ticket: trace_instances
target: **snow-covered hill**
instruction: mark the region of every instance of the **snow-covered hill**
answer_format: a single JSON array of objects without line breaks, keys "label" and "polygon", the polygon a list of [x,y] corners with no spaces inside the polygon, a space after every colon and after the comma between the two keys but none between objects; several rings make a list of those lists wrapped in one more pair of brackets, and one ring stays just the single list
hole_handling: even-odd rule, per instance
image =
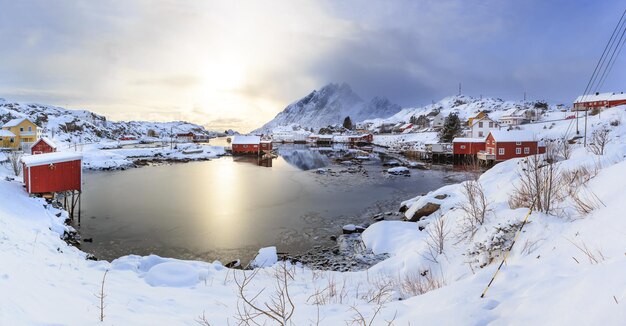
[{"label": "snow-covered hill", "polygon": [[[237,324],[251,308],[242,299],[242,295],[261,308],[276,302],[277,295],[288,293],[286,298],[296,307],[290,320],[296,325],[340,325],[344,324],[405,325],[420,323],[430,325],[623,325],[626,318],[626,279],[623,275],[626,268],[626,220],[623,216],[626,206],[623,178],[626,173],[626,111],[624,106],[607,110],[590,118],[589,129],[611,128],[610,141],[603,154],[594,154],[580,144],[574,144],[569,158],[559,157],[555,164],[563,181],[556,190],[555,209],[551,212],[532,212],[500,272],[484,298],[479,297],[492,277],[521,222],[529,211],[529,206],[511,205],[510,198],[522,181],[525,159],[514,159],[498,164],[475,180],[485,192],[488,208],[485,219],[473,229],[474,234],[465,233],[472,222],[461,207],[468,202],[464,184],[449,185],[407,201],[407,218],[428,202],[441,205],[436,212],[415,222],[383,221],[372,224],[363,234],[364,244],[376,253],[388,253],[390,257],[365,271],[344,273],[312,270],[298,266],[290,266],[284,271],[281,263],[254,271],[229,270],[217,262],[185,261],[154,256],[125,256],[111,262],[86,260],[86,255],[77,248],[69,246],[59,238],[69,227],[62,224],[67,215],[40,199],[28,197],[19,178],[11,182],[8,166],[0,165],[0,260],[0,325],[100,325],[100,301],[97,295],[104,294],[103,307],[104,323],[117,325],[152,324],[182,325],[203,324],[220,325]],[[555,136],[568,129],[569,120],[560,120],[538,129]],[[270,317],[260,314],[254,321],[260,324],[272,324]],[[591,208],[581,207],[577,200],[589,203]],[[283,284],[289,290],[279,292]],[[238,287],[245,280],[245,290]]]},{"label": "snow-covered hill", "polygon": [[87,143],[117,139],[124,135],[131,135],[138,138],[148,136],[149,132],[153,135],[169,137],[170,132],[177,133],[192,132],[214,136],[219,133],[208,131],[201,125],[180,121],[171,122],[123,121],[110,121],[105,117],[86,110],[71,110],[55,106],[32,103],[21,103],[9,101],[0,97],[0,125],[14,118],[27,117],[44,129],[45,133],[59,141]]},{"label": "snow-covered hill", "polygon": [[345,83],[339,84],[332,83],[323,87],[319,90],[315,90],[303,98],[289,105],[273,119],[260,128],[255,131],[257,132],[268,131],[280,126],[299,125],[306,128],[312,128],[317,129],[331,125],[340,124],[343,122],[344,118],[349,116],[354,123],[368,119],[381,118],[386,118],[397,113],[402,109],[399,105],[391,103],[387,98],[375,97],[367,102],[363,100],[353,91],[349,85]]},{"label": "snow-covered hill", "polygon": [[370,119],[364,122],[370,122],[373,128],[377,127],[383,124],[394,124],[402,122],[408,122],[412,116],[417,118],[421,115],[427,115],[432,112],[439,111],[443,116],[447,116],[452,113],[456,114],[463,120],[475,115],[481,111],[487,111],[492,119],[497,119],[503,116],[513,114],[523,114],[526,110],[547,111],[553,111],[557,107],[549,106],[546,102],[540,101],[507,101],[497,98],[476,98],[464,95],[458,95],[445,98],[436,103],[420,107],[406,108],[387,118]]}]

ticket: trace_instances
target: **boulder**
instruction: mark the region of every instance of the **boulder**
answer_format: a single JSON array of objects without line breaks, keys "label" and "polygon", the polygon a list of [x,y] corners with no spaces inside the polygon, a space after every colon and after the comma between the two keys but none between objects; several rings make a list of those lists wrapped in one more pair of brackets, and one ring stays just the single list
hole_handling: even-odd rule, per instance
[{"label": "boulder", "polygon": [[448,195],[446,194],[441,194],[433,197],[440,200],[442,200],[448,197]]},{"label": "boulder", "polygon": [[433,213],[440,209],[440,204],[432,203],[429,202],[424,205],[415,211],[415,212],[412,217],[407,219],[407,220],[411,222],[415,222],[419,221],[422,217],[431,215]]}]

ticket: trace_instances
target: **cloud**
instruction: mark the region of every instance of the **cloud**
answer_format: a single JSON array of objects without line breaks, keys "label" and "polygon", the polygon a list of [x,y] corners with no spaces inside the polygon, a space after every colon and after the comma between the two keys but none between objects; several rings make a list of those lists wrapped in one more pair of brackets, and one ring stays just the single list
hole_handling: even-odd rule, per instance
[{"label": "cloud", "polygon": [[[416,106],[456,93],[460,81],[466,94],[520,98],[525,90],[530,97],[567,102],[581,91],[617,19],[616,1],[597,3],[550,2],[535,0],[522,2],[445,0],[395,1],[329,1],[284,0],[268,2],[252,1],[56,1],[0,1],[0,39],[4,40],[0,52],[0,97],[93,109],[114,119],[189,119],[193,122],[218,128],[233,127],[244,131],[256,128],[273,117],[288,104],[329,82],[347,82],[364,98],[383,95],[404,106]],[[625,82],[626,76],[614,73],[605,86],[613,91]],[[605,17],[590,24],[578,24],[589,16]],[[621,59],[613,70],[618,71],[626,63]]]}]

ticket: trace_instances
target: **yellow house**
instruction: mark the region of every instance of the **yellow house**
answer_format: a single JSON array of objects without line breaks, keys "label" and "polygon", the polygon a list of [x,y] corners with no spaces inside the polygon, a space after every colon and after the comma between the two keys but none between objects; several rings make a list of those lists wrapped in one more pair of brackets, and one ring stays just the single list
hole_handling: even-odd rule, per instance
[{"label": "yellow house", "polygon": [[484,112],[486,111],[480,111],[477,115],[468,119],[468,124],[469,126],[473,125],[474,121],[476,120],[476,121],[487,117],[487,113]]},{"label": "yellow house", "polygon": [[28,118],[19,118],[11,120],[2,126],[2,130],[0,132],[0,147],[17,149],[28,150],[33,143],[38,139],[41,138],[41,128],[40,128]]}]

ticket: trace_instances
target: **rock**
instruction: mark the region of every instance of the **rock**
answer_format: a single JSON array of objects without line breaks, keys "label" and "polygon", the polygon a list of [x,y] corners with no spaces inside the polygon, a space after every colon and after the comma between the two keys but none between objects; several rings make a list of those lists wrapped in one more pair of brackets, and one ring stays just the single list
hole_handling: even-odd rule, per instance
[{"label": "rock", "polygon": [[381,214],[377,214],[379,215],[375,215],[372,219],[375,221],[381,221],[385,219],[383,215]]},{"label": "rock", "polygon": [[392,212],[390,211],[386,211],[388,212],[383,213],[388,216],[392,215]]},{"label": "rock", "polygon": [[418,209],[408,221],[412,222],[416,222],[420,220],[422,217],[430,215],[440,209],[440,205],[438,204],[428,202],[425,205]]},{"label": "rock", "polygon": [[448,197],[448,195],[446,194],[441,194],[433,197],[440,200],[442,200]]},{"label": "rock", "polygon": [[399,166],[400,164],[399,162],[395,160],[391,160],[391,161],[384,162],[383,165],[384,166]]},{"label": "rock", "polygon": [[332,235],[328,238],[332,241],[336,241],[337,239],[338,238],[334,235]]},{"label": "rock", "polygon": [[386,170],[387,173],[395,175],[406,175],[410,174],[410,170],[408,168],[404,167],[394,167]]},{"label": "rock", "polygon": [[241,262],[238,258],[237,260],[232,261],[226,264],[225,265],[226,268],[241,269]]},{"label": "rock", "polygon": [[352,224],[347,224],[349,225],[344,225],[342,229],[344,235],[345,234],[351,234],[356,232],[356,226]]},{"label": "rock", "polygon": [[409,207],[407,205],[403,205],[399,208],[399,212],[402,213],[406,212],[407,211]]},{"label": "rock", "polygon": [[82,240],[84,241],[82,242],[88,242],[92,243],[93,242],[93,238],[86,238]]}]

